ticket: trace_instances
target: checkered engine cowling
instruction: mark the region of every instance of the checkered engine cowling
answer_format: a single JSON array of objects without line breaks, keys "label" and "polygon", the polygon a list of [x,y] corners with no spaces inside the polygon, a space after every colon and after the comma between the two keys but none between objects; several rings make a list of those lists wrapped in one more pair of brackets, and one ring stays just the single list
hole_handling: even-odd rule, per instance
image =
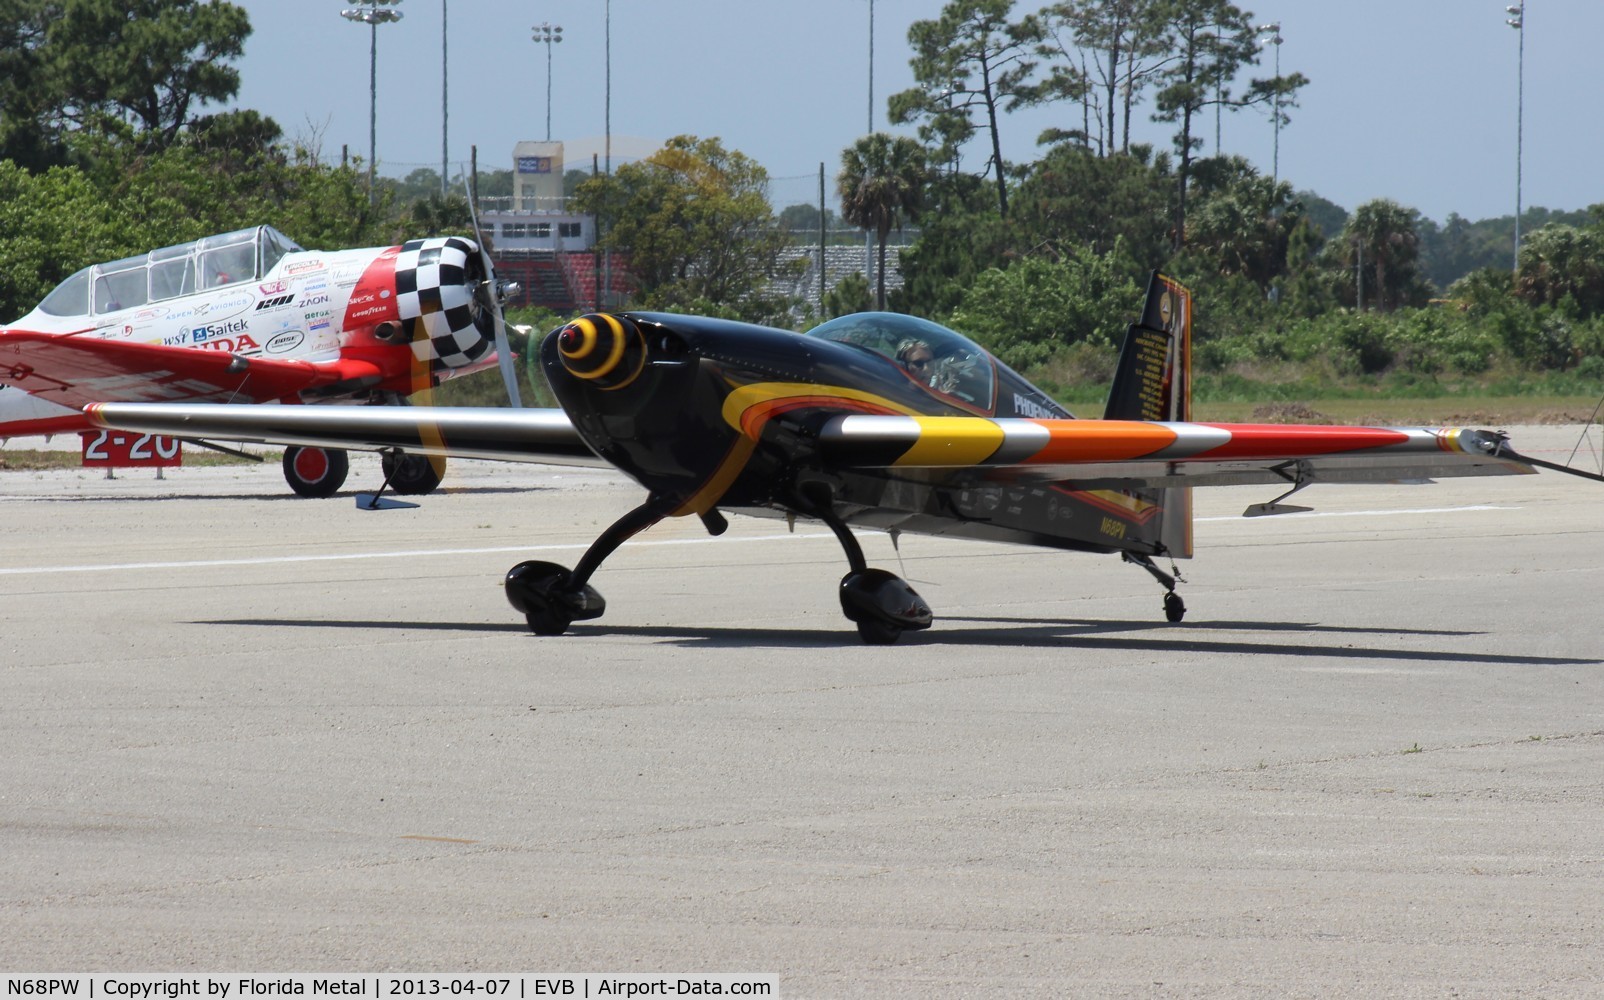
[{"label": "checkered engine cowling", "polygon": [[473,294],[486,277],[476,242],[462,237],[437,237],[404,243],[395,261],[396,305],[404,334],[417,360],[428,364],[431,371],[462,368],[480,360],[494,349],[494,319],[489,309],[476,308]]}]

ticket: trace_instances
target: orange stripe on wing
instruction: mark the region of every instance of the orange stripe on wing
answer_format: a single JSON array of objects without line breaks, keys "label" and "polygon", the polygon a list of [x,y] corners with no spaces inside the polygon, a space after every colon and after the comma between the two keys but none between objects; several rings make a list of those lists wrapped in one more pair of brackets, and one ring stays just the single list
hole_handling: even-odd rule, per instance
[{"label": "orange stripe on wing", "polygon": [[1132,459],[1146,456],[1172,445],[1179,437],[1174,430],[1159,424],[1136,421],[1076,420],[1037,420],[1051,435],[1049,443],[1025,461],[1029,463],[1073,463]]}]

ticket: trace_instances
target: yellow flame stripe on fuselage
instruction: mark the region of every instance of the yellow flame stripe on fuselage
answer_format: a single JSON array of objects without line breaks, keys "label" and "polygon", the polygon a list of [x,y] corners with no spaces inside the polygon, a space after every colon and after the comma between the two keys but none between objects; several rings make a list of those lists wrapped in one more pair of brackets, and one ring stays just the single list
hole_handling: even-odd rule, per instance
[{"label": "yellow flame stripe on fuselage", "polygon": [[788,401],[815,398],[824,400],[835,399],[860,404],[855,410],[866,407],[916,417],[916,411],[876,394],[850,388],[810,383],[762,382],[736,386],[725,399],[721,412],[722,418],[739,435],[713,473],[691,497],[669,516],[702,514],[715,507],[749,462],[769,415]]}]

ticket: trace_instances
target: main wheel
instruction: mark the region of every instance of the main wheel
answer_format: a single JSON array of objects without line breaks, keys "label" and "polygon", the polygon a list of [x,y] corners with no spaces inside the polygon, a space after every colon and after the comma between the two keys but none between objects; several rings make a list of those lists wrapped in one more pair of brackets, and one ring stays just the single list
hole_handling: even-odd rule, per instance
[{"label": "main wheel", "polygon": [[532,632],[541,635],[559,635],[566,631],[573,621],[597,618],[605,612],[605,601],[595,589],[587,585],[575,590],[571,589],[571,571],[559,564],[527,560],[515,566],[505,576],[504,588],[510,604],[525,617]]},{"label": "main wheel", "polygon": [[385,453],[381,459],[382,468],[393,492],[403,495],[423,495],[431,492],[441,484],[446,463],[445,458],[421,455]]},{"label": "main wheel", "polygon": [[286,448],[283,458],[283,470],[286,481],[295,493],[305,498],[325,498],[333,496],[343,484],[349,472],[349,460],[344,450],[293,446]]}]

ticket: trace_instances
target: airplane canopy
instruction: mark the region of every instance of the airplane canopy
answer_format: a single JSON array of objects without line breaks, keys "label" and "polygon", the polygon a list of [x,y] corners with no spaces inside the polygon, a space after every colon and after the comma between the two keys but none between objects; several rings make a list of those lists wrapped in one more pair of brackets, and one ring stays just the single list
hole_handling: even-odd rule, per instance
[{"label": "airplane canopy", "polygon": [[303,249],[269,225],[210,236],[132,257],[85,267],[60,283],[36,308],[52,316],[84,316],[118,311],[222,286],[255,280],[269,272],[285,254]]},{"label": "airplane canopy", "polygon": [[867,349],[901,365],[921,385],[984,410],[992,409],[995,384],[995,362],[991,355],[968,338],[948,328],[930,321],[907,315],[887,312],[864,312],[838,317],[808,331],[805,335]]}]

